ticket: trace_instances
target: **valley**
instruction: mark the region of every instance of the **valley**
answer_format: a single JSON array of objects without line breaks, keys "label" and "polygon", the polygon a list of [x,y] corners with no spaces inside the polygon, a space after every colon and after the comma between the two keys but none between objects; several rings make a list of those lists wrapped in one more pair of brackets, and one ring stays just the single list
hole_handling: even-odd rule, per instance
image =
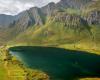
[{"label": "valley", "polygon": [[[47,49],[49,47],[51,48],[49,52],[47,51],[48,55],[50,56],[49,53],[51,51],[52,56],[54,55],[52,53],[53,50],[51,50],[52,48],[58,48],[58,51],[60,52],[60,49],[63,49],[66,50],[65,52],[67,53],[66,51],[69,50],[73,51],[74,49],[75,51],[79,51],[78,53],[81,51],[88,54],[100,56],[100,0],[61,0],[58,3],[54,3],[52,2],[40,8],[37,7],[33,7],[28,10],[24,11],[14,16],[11,16],[11,15],[4,15],[4,14],[0,14],[0,80],[52,80],[49,75],[44,72],[40,70],[40,71],[33,68],[28,67],[24,65],[23,62],[19,60],[19,58],[17,59],[15,55],[13,57],[12,54],[10,54],[9,50],[10,48],[16,48],[17,47],[28,47],[23,50],[23,48],[18,48],[18,50],[22,49],[23,52],[24,50],[29,49],[30,46],[34,47],[34,48],[32,48],[34,51],[33,53],[36,51],[34,49],[38,50],[36,52],[39,50],[41,50],[40,47],[44,47],[45,48],[45,50],[43,49],[44,52],[45,50],[49,50],[49,49]],[[87,76],[84,78],[79,78],[77,79],[75,78],[75,80],[100,80],[100,76],[96,76],[91,78],[91,76]],[[38,54],[38,56],[40,55],[39,59],[41,57],[40,53]],[[20,57],[27,57],[24,55]],[[65,79],[61,79],[59,78],[59,80],[65,80]],[[63,60],[63,58],[61,58],[60,60]],[[87,65],[92,62],[87,63]],[[63,69],[65,70],[65,65]],[[58,79],[53,79],[53,80],[58,80]],[[39,49],[35,47],[39,47]],[[42,53],[41,54],[44,54],[45,52]],[[63,57],[63,53],[61,52]],[[22,53],[19,54],[18,55],[21,55]],[[26,54],[28,58],[27,52]],[[74,67],[78,65],[74,65]],[[74,80],[74,79],[70,79],[70,80]],[[28,52],[29,50],[25,51]],[[65,62],[64,60],[62,63]],[[68,59],[68,57],[65,58]],[[42,65],[41,63],[38,63]],[[55,67],[56,65],[52,67]],[[54,71],[50,72],[51,73]],[[63,76],[66,74],[62,75]],[[58,55],[56,54],[56,56]],[[6,58],[5,60],[4,58]],[[40,60],[41,62],[42,60]],[[34,64],[36,63],[34,62]],[[70,64],[68,63],[68,65]],[[34,55],[31,55],[34,56]],[[84,60],[85,58],[83,59]],[[79,68],[79,66],[78,67]],[[59,72],[59,70],[58,71]],[[74,70],[73,71],[74,72]]]}]

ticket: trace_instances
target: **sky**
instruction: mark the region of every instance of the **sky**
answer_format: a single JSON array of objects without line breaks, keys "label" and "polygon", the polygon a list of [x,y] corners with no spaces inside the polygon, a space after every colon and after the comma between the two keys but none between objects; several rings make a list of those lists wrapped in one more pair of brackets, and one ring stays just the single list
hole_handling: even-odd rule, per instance
[{"label": "sky", "polygon": [[14,15],[15,15],[23,11],[35,6],[40,7],[44,6],[49,3],[51,2],[55,2],[56,3],[60,1],[61,0],[0,0],[0,14]]}]

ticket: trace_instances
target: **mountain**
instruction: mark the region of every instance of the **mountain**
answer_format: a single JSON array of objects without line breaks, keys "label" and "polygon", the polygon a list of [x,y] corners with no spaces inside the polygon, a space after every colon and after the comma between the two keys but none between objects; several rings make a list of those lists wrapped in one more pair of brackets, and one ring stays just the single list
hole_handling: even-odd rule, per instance
[{"label": "mountain", "polygon": [[0,28],[4,27],[5,28],[9,26],[9,24],[13,23],[14,18],[13,17],[13,16],[1,14],[0,17]]},{"label": "mountain", "polygon": [[100,35],[99,37],[100,31],[100,11],[99,6],[100,8],[99,0],[93,1],[95,0],[61,0],[60,2],[56,3],[56,4],[52,2],[41,8],[36,7],[30,8],[30,9],[20,13],[20,14],[14,16],[4,15],[8,17],[7,18],[5,21],[1,17],[0,20],[1,25],[2,25],[6,23],[6,30],[5,28],[3,29],[4,26],[1,27],[0,33],[1,38],[0,41],[3,42],[2,44],[6,42],[10,44],[18,44],[37,45],[55,45],[70,44],[74,44],[80,48],[82,47],[92,49],[94,48],[99,49],[100,43]]},{"label": "mountain", "polygon": [[[48,43],[49,45],[49,43],[53,44],[56,43],[54,44],[59,43],[57,44],[62,43],[72,43],[78,41],[83,38],[87,36],[87,39],[90,34],[91,36],[90,32],[90,28],[85,20],[83,20],[80,16],[69,14],[68,14],[65,12],[57,12],[56,15],[51,16],[47,21],[45,25],[42,26],[38,29],[33,28],[33,29],[31,28],[19,36],[17,37],[19,38],[16,38],[21,40],[17,40],[14,42],[19,41],[17,42],[21,41],[20,43],[26,42],[29,41],[27,42],[32,43],[36,42],[35,43],[37,42],[39,44],[44,43]],[[38,28],[38,26],[35,27]],[[29,35],[31,36],[28,36]]]},{"label": "mountain", "polygon": [[97,24],[95,25],[100,25],[100,8],[99,10],[100,4],[99,5],[100,1],[98,0],[94,1],[96,0],[93,1],[95,2],[92,2],[83,8],[84,12],[84,16],[89,24],[92,25]]},{"label": "mountain", "polygon": [[93,1],[91,0],[62,0],[56,5],[59,6],[61,7],[59,8],[63,7],[64,8],[69,8],[67,7],[73,8],[80,9],[84,6]]},{"label": "mountain", "polygon": [[[24,27],[28,26],[27,27],[31,25],[36,24],[43,25],[44,21],[45,21],[45,17],[48,16],[49,16],[54,12],[57,10],[64,8],[64,9],[69,8],[78,8],[78,9],[92,1],[93,0],[62,0],[56,4],[52,2],[45,6],[41,8],[34,7],[26,11],[22,12],[17,15],[13,16],[1,14],[0,17],[0,26],[4,27],[15,26],[15,23],[18,24],[20,25],[19,26],[26,26]],[[21,22],[23,24],[21,25],[20,24]],[[25,20],[25,22],[22,21]]]}]

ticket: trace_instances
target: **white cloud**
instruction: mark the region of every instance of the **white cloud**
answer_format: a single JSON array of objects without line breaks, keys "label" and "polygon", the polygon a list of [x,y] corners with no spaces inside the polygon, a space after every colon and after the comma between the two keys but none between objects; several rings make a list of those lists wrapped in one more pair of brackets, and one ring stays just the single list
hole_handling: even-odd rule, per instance
[{"label": "white cloud", "polygon": [[61,0],[0,0],[0,14],[6,14],[11,15],[15,15],[22,11],[30,8],[36,6],[41,7],[49,3],[50,2],[55,2],[55,3]]}]

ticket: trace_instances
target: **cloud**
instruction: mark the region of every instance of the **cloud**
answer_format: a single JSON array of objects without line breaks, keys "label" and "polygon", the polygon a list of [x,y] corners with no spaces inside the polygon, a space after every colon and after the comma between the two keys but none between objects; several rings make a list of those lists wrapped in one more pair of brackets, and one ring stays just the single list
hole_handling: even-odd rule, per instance
[{"label": "cloud", "polygon": [[49,3],[50,2],[55,2],[55,3],[61,0],[0,0],[0,14],[6,14],[11,15],[15,15],[23,11],[35,6],[41,7]]}]

